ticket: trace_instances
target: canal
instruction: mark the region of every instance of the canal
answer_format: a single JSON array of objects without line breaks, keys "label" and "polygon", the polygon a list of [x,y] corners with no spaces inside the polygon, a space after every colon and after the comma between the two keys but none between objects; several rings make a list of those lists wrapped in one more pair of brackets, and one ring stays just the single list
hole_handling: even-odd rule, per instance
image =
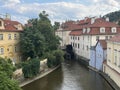
[{"label": "canal", "polygon": [[81,66],[78,62],[68,61],[70,62],[66,62],[62,64],[61,68],[58,69],[46,76],[45,77],[38,80],[27,85],[23,87],[23,90],[113,90],[107,82],[97,73],[91,70],[90,70],[82,65]]}]

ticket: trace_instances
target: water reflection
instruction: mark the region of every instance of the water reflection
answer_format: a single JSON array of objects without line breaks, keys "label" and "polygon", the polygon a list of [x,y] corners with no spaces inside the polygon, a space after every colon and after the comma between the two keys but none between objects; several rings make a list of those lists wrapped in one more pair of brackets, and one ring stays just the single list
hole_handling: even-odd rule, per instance
[{"label": "water reflection", "polygon": [[98,74],[81,65],[80,65],[76,62],[71,61],[70,63],[70,61],[65,63],[64,63],[61,68],[58,69],[45,77],[30,84],[23,87],[23,90],[112,90],[112,89],[102,77]]}]

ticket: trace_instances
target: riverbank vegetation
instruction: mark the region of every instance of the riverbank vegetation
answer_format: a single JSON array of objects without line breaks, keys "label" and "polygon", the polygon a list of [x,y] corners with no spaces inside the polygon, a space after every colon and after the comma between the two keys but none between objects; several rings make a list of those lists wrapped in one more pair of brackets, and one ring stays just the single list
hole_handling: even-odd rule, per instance
[{"label": "riverbank vegetation", "polygon": [[32,59],[29,60],[24,62],[22,65],[23,66],[22,71],[24,75],[25,78],[29,78],[35,76],[39,73],[40,69],[40,60],[36,58]]},{"label": "riverbank vegetation", "polygon": [[14,80],[12,79],[12,75],[15,68],[12,64],[10,60],[8,60],[10,59],[6,60],[2,58],[0,58],[0,90],[21,90],[19,87],[18,83]]},{"label": "riverbank vegetation", "polygon": [[61,62],[65,59],[63,57],[64,53],[60,50],[55,50],[50,53],[47,53],[47,56],[46,56],[48,60],[47,63],[47,64],[49,68],[54,67],[61,64]]},{"label": "riverbank vegetation", "polygon": [[[38,74],[40,70],[39,69],[40,65],[40,60],[47,57],[47,64],[49,68],[52,67],[59,65],[63,59],[63,54],[61,50],[58,50],[59,44],[60,44],[59,42],[60,38],[56,36],[55,37],[55,32],[54,32],[57,27],[59,27],[59,25],[58,23],[53,26],[52,26],[51,22],[48,17],[48,13],[47,15],[45,11],[43,11],[43,12],[39,14],[39,18],[32,19],[28,20],[28,25],[30,25],[31,26],[26,26],[22,34],[21,33],[20,44],[20,49],[22,53],[22,58],[23,62],[22,66],[25,79],[26,78],[34,76]],[[35,59],[37,58],[38,60]]]}]

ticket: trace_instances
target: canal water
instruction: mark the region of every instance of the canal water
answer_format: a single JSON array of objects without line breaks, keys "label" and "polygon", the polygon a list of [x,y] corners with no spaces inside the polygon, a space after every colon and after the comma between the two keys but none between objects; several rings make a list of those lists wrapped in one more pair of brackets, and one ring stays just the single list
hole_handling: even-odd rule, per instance
[{"label": "canal water", "polygon": [[58,69],[46,76],[45,77],[31,83],[23,87],[23,90],[113,90],[107,82],[97,73],[91,70],[90,70],[82,65],[81,66],[78,62],[68,61],[70,62],[66,62],[62,64],[61,68]]}]

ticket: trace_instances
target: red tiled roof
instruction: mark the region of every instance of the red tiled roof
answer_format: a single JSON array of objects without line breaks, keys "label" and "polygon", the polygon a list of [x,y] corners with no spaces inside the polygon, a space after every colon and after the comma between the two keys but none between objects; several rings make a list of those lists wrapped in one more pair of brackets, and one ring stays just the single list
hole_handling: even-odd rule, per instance
[{"label": "red tiled roof", "polygon": [[105,40],[99,40],[100,43],[103,48],[103,49],[107,49],[107,44]]},{"label": "red tiled roof", "polygon": [[[69,21],[62,24],[64,26],[63,29],[64,30],[68,31],[66,30],[70,31],[75,30],[79,30],[85,28],[85,29],[90,28],[90,32],[87,32],[87,29],[83,34],[97,35],[101,34],[99,35],[113,34],[115,34],[120,33],[120,26],[114,23],[110,22],[107,21],[102,18],[94,18],[95,20],[93,24],[91,24],[91,22],[92,18],[85,18],[84,20],[76,21],[77,22],[73,21]],[[117,28],[117,32],[116,33],[112,33],[111,30],[112,27],[116,27]],[[105,28],[105,33],[100,33],[100,28],[103,27]]]},{"label": "red tiled roof", "polygon": [[14,26],[19,24],[23,25],[17,21],[5,20],[1,19],[3,20],[5,29],[3,30],[4,29],[0,29],[0,31],[23,31],[21,30],[16,30],[18,29]]},{"label": "red tiled roof", "polygon": [[120,26],[115,23],[111,22],[109,22],[101,18],[97,18],[93,24],[86,25],[85,27],[120,27]]},{"label": "red tiled roof", "polygon": [[108,34],[108,35],[120,33],[120,27],[117,28],[117,32],[116,33],[112,33],[111,30],[111,28],[110,27],[106,28],[105,29],[105,33],[101,33],[100,30],[101,29],[97,27],[95,28],[91,28],[91,29],[89,33],[86,32],[82,34],[84,34],[97,35],[104,35]]},{"label": "red tiled roof", "polygon": [[79,23],[81,25],[85,25],[90,23],[91,22],[91,18],[86,17],[84,20],[80,20]]},{"label": "red tiled roof", "polygon": [[120,33],[110,39],[107,41],[118,42],[119,42],[120,44]]},{"label": "red tiled roof", "polygon": [[71,31],[69,35],[73,35],[78,36],[82,34],[82,30],[74,30],[72,31]]}]

